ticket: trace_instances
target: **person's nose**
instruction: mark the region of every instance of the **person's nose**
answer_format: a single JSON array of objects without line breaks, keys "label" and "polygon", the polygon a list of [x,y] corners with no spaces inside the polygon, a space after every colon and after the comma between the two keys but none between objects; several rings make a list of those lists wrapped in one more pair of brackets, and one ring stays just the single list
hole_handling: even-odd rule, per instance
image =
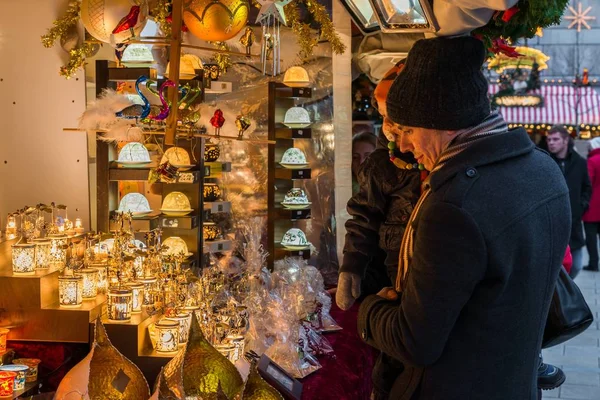
[{"label": "person's nose", "polygon": [[404,153],[412,151],[412,149],[410,145],[410,143],[407,139],[405,134],[400,133],[396,135],[396,144],[402,153]]}]

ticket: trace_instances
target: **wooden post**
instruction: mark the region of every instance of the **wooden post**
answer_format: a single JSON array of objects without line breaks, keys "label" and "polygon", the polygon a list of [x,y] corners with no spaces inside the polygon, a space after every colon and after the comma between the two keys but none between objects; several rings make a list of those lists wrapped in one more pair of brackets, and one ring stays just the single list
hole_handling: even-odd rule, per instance
[{"label": "wooden post", "polygon": [[178,90],[179,82],[179,74],[181,47],[182,7],[182,0],[173,0],[172,5],[172,34],[170,44],[170,58],[169,79],[175,83],[175,87],[168,87],[168,97],[171,103],[171,109],[167,121],[165,137],[165,145],[174,145],[177,127],[177,121],[179,94]]}]

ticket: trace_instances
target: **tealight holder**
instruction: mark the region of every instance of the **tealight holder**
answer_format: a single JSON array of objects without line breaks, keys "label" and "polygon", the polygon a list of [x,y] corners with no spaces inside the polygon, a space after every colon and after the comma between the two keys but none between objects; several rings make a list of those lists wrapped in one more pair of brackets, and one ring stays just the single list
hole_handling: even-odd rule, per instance
[{"label": "tealight holder", "polygon": [[143,292],[143,297],[142,306],[150,306],[154,305],[155,301],[155,294],[154,296],[156,282],[158,278],[152,277],[150,278],[141,278],[137,281],[144,285]]},{"label": "tealight holder", "polygon": [[83,278],[83,285],[82,296],[84,300],[94,300],[98,293],[98,269],[92,268],[84,268],[76,272]]},{"label": "tealight holder", "polygon": [[83,279],[81,275],[70,276],[62,275],[58,276],[59,286],[59,303],[60,307],[69,308],[75,308],[81,306],[83,298]]},{"label": "tealight holder", "polygon": [[83,234],[85,231],[83,227],[82,221],[81,218],[76,218],[74,226],[74,230],[76,234]]},{"label": "tealight holder", "polygon": [[12,240],[16,238],[17,234],[17,227],[16,220],[15,216],[11,215],[9,215],[7,219],[6,229],[5,231],[6,237],[8,240]]},{"label": "tealight holder", "polygon": [[36,252],[36,269],[46,269],[50,267],[51,262],[52,258],[51,259],[52,241],[48,238],[37,238],[32,240],[36,247],[35,254]]},{"label": "tealight holder", "polygon": [[133,295],[131,289],[127,288],[110,288],[108,291],[108,320],[124,322],[130,321],[131,317],[133,301],[132,300]]},{"label": "tealight holder", "polygon": [[236,351],[236,346],[230,343],[224,343],[222,344],[215,344],[213,347],[218,351],[230,361],[233,363],[233,357]]},{"label": "tealight holder", "polygon": [[35,274],[35,265],[36,267],[35,258],[35,249],[36,245],[32,243],[21,243],[17,244],[13,244],[11,247],[12,251],[12,265],[13,273],[17,274],[26,275],[30,275]]},{"label": "tealight holder", "polygon": [[0,354],[6,352],[7,348],[7,337],[10,330],[6,328],[0,328]]},{"label": "tealight holder", "polygon": [[169,353],[177,351],[179,343],[179,324],[177,321],[170,319],[163,319],[155,324],[156,340],[156,351],[159,352]]},{"label": "tealight holder", "polygon": [[57,234],[55,235],[48,235],[48,238],[50,238],[52,244],[51,251],[51,263],[59,265],[65,265],[66,263],[67,251],[66,247],[67,243],[67,236],[63,234]]},{"label": "tealight holder", "polygon": [[26,365],[14,364],[9,364],[0,366],[0,371],[6,371],[15,373],[16,375],[14,378],[14,391],[22,390],[25,388],[26,374],[29,369]]},{"label": "tealight holder", "polygon": [[15,379],[17,375],[15,372],[7,371],[0,371],[0,398],[13,398],[14,388]]},{"label": "tealight holder", "polygon": [[179,323],[179,345],[182,346],[188,341],[190,326],[191,328],[191,314],[186,312],[182,312],[168,318],[175,321]]},{"label": "tealight holder", "polygon": [[28,383],[37,381],[38,375],[38,366],[41,362],[41,359],[29,358],[21,358],[13,360],[13,364],[18,364],[27,366],[29,369],[26,374],[25,381]]},{"label": "tealight holder", "polygon": [[107,269],[107,264],[103,263],[94,263],[89,265],[89,268],[97,270],[97,293],[102,294],[106,294],[108,288]]},{"label": "tealight holder", "polygon": [[132,290],[132,313],[141,313],[142,309],[142,306],[144,302],[144,284],[140,282],[129,282],[124,285],[128,288]]},{"label": "tealight holder", "polygon": [[245,343],[245,339],[243,335],[233,335],[233,334],[226,337],[227,341],[233,345],[234,349],[231,355],[230,361],[234,363],[240,359],[244,354]]}]

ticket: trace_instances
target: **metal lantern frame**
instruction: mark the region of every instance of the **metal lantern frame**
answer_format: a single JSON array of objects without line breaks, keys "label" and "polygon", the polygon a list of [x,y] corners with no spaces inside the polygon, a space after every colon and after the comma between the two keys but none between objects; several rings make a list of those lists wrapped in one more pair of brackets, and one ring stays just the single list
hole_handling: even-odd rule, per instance
[{"label": "metal lantern frame", "polygon": [[[396,7],[393,0],[341,0],[343,5],[349,13],[359,29],[365,33],[380,31],[387,33],[426,32],[436,32],[439,28],[433,13],[432,4],[432,0],[404,0],[410,3],[418,4],[422,10],[425,23],[394,23],[388,21],[390,14],[398,11],[405,12]],[[361,9],[368,7],[373,12],[376,22],[372,18],[368,21]]]}]

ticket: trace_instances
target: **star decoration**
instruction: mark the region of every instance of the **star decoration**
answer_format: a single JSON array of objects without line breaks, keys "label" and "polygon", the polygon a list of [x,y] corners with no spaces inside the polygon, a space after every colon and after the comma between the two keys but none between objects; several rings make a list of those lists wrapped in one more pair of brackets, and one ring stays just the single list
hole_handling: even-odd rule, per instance
[{"label": "star decoration", "polygon": [[279,1],[269,0],[257,0],[261,7],[257,18],[255,23],[262,23],[270,17],[272,16],[276,19],[282,24],[287,26],[287,23],[284,10],[284,7],[293,0],[283,0]]},{"label": "star decoration", "polygon": [[572,20],[571,24],[567,27],[570,29],[576,25],[577,25],[577,32],[580,32],[583,24],[587,29],[591,29],[587,21],[596,19],[596,17],[594,16],[587,15],[592,8],[591,5],[584,10],[582,10],[582,5],[580,1],[578,4],[578,9],[576,10],[571,6],[569,4],[569,10],[573,15],[563,17],[568,20]]}]

